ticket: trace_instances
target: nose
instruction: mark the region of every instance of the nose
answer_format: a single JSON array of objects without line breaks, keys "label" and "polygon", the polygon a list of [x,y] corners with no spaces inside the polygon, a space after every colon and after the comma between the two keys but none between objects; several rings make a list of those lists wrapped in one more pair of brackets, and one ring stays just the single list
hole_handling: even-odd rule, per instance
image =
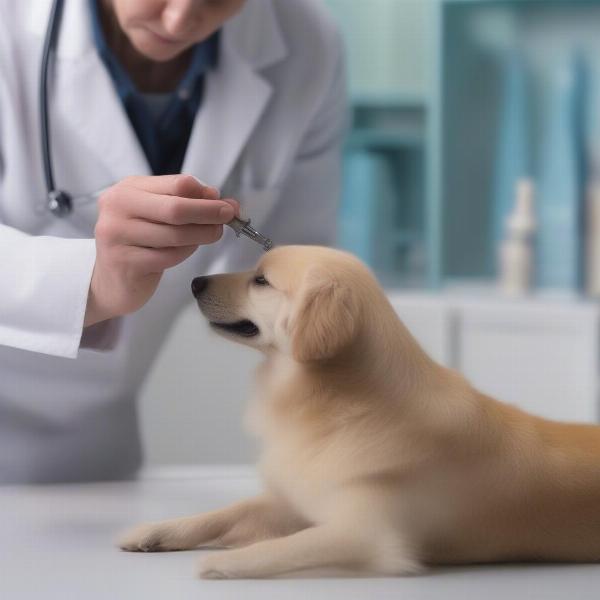
[{"label": "nose", "polygon": [[191,284],[191,289],[193,294],[195,298],[198,298],[208,285],[208,277],[204,276],[194,278]]}]

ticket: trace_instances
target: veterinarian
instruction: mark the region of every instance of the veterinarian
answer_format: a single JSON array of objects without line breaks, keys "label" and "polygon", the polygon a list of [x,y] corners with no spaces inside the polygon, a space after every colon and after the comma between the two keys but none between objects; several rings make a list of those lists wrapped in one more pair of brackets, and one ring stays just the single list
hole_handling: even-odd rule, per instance
[{"label": "veterinarian", "polygon": [[[260,247],[223,226],[241,209],[257,230],[286,243],[331,243],[334,230],[345,100],[341,44],[332,23],[317,0],[65,0],[58,18],[53,59],[47,67],[46,119],[41,98],[43,48],[55,7],[52,0],[0,0],[0,483],[123,479],[133,475],[141,462],[135,396],[176,315],[191,298],[189,283],[195,275],[249,268],[260,254]],[[48,132],[47,148],[40,142],[45,121]],[[51,162],[53,181],[49,181],[46,162]]]}]

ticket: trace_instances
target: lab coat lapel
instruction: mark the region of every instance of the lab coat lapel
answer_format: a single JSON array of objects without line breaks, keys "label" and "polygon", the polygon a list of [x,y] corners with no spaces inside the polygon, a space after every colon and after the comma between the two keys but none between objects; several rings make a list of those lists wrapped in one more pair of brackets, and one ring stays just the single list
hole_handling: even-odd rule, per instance
[{"label": "lab coat lapel", "polygon": [[222,32],[218,67],[206,77],[203,103],[195,121],[182,171],[196,175],[200,179],[217,187],[223,186],[273,94],[270,83],[260,74],[260,70],[285,58],[287,51],[280,32],[270,0],[249,0],[243,9],[246,13],[235,18],[225,25]]},{"label": "lab coat lapel", "polygon": [[235,162],[267,104],[272,92],[270,85],[244,63],[239,60],[225,48],[221,54],[219,68],[206,78],[203,103],[195,121],[182,171],[194,174],[200,179],[217,187],[222,187]]}]

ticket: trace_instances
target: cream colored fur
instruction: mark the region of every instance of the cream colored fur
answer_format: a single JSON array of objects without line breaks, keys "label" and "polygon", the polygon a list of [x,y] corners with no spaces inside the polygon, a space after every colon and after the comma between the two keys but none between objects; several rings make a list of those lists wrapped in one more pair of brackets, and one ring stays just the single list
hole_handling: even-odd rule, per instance
[{"label": "cream colored fur", "polygon": [[[210,322],[230,323],[246,319],[256,324],[261,334],[246,339],[227,331],[225,335],[260,349],[266,357],[257,374],[258,394],[250,409],[248,423],[264,443],[260,467],[266,491],[260,496],[211,513],[140,526],[125,535],[120,544],[123,549],[148,551],[221,546],[229,549],[206,556],[199,571],[204,578],[269,577],[313,568],[334,567],[388,575],[415,574],[429,564],[511,561],[600,561],[600,426],[552,423],[478,393],[458,373],[439,366],[425,354],[401,322],[368,269],[348,254],[326,248],[289,246],[276,249],[265,255],[254,272],[210,277],[197,303]],[[256,274],[264,276],[270,285],[254,284]]]}]

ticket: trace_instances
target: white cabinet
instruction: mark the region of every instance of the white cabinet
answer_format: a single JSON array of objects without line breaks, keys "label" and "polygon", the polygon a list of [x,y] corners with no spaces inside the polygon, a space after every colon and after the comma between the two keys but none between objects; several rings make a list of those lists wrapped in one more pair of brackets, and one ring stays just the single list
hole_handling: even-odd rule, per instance
[{"label": "white cabinet", "polygon": [[438,362],[446,366],[453,366],[453,357],[452,346],[453,342],[452,331],[453,323],[450,306],[438,296],[418,294],[391,293],[389,297],[391,304],[406,326],[428,354]]},{"label": "white cabinet", "polygon": [[493,297],[461,296],[457,294],[392,294],[390,298],[396,311],[427,352],[439,362],[462,372],[476,388],[498,399],[518,406],[529,412],[552,419],[585,422],[598,422],[599,412],[598,364],[600,360],[599,329],[600,308],[593,302],[534,298],[516,301],[504,300]]},{"label": "white cabinet", "polygon": [[598,416],[598,310],[594,307],[577,305],[561,306],[532,301],[527,303],[481,305],[471,304],[462,306],[457,314],[456,366],[478,389],[502,400],[516,405],[532,413],[552,419],[594,422]]}]

